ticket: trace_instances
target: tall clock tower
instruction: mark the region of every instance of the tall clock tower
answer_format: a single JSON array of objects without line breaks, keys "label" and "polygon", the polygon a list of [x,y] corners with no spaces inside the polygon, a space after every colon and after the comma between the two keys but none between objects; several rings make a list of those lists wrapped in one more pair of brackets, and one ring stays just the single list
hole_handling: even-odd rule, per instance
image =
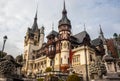
[{"label": "tall clock tower", "polygon": [[36,13],[33,24],[31,28],[28,28],[24,41],[24,52],[23,56],[24,64],[22,70],[24,71],[22,72],[29,73],[31,72],[31,68],[32,68],[30,65],[29,61],[32,60],[33,60],[37,57],[36,56],[35,52],[41,48],[44,41],[44,27],[39,28],[41,29],[38,28],[37,19],[37,11]]},{"label": "tall clock tower", "polygon": [[62,13],[62,17],[60,21],[59,20],[59,25],[58,26],[60,38],[61,44],[61,69],[62,71],[66,71],[69,66],[69,56],[70,46],[70,42],[71,28],[71,23],[67,16],[67,13],[65,5],[65,1],[64,0],[64,5]]}]

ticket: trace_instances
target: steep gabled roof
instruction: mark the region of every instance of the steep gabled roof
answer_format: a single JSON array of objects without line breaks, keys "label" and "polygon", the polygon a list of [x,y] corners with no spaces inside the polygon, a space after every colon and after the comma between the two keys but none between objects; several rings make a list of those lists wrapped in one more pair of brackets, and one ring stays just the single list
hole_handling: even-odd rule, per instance
[{"label": "steep gabled roof", "polygon": [[102,40],[99,38],[97,38],[91,41],[91,43],[92,45],[97,46],[101,44],[102,44]]},{"label": "steep gabled roof", "polygon": [[56,38],[58,36],[58,32],[57,32],[53,30],[47,35],[47,38],[52,35],[54,35]]},{"label": "steep gabled roof", "polygon": [[89,34],[85,31],[83,31],[73,36],[76,38],[77,38],[78,42],[81,43],[84,41],[84,37],[85,39],[88,35],[89,38]]}]

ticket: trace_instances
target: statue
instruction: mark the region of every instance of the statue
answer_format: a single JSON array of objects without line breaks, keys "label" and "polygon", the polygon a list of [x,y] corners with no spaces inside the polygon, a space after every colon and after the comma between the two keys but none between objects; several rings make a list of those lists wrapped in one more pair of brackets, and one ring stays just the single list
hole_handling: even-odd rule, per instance
[{"label": "statue", "polygon": [[0,77],[3,78],[3,77],[7,78],[11,77],[16,76],[17,71],[17,67],[21,67],[21,65],[19,65],[19,64],[15,62],[14,58],[10,55],[6,55],[5,57],[0,59]]}]

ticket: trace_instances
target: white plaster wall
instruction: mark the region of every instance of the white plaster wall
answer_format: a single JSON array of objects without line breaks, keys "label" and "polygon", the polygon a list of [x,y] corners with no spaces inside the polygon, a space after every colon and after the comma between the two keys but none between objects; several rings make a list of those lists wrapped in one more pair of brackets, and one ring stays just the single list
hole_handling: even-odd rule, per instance
[{"label": "white plaster wall", "polygon": [[54,62],[55,64],[53,65],[59,65],[60,63],[60,53],[57,53],[55,56]]},{"label": "white plaster wall", "polygon": [[68,64],[69,52],[69,50],[65,50],[67,51],[62,51],[61,53],[62,63],[60,64]]},{"label": "white plaster wall", "polygon": [[68,45],[69,41],[64,41],[60,42],[62,43],[61,56],[62,60],[61,64],[68,64],[69,52],[69,46]]},{"label": "white plaster wall", "polygon": [[44,34],[40,34],[39,46],[39,48],[41,48],[44,41]]},{"label": "white plaster wall", "polygon": [[50,67],[50,63],[51,59],[48,58],[50,57],[46,57],[47,61],[46,60],[47,66],[48,67]]},{"label": "white plaster wall", "polygon": [[76,55],[80,55],[80,63],[81,65],[85,64],[85,55],[84,50],[79,50],[81,51],[78,51],[74,54]]},{"label": "white plaster wall", "polygon": [[[75,52],[74,55],[80,55],[80,64],[82,65],[86,64],[85,61],[86,63],[85,58],[85,53],[84,46],[81,47],[79,47],[72,50]],[[86,48],[86,52],[87,60],[87,64],[89,64],[89,60],[90,58],[89,57],[90,53],[89,52],[93,53],[92,57],[93,57],[94,60],[95,58],[95,54],[93,50],[88,48],[87,46]]]}]

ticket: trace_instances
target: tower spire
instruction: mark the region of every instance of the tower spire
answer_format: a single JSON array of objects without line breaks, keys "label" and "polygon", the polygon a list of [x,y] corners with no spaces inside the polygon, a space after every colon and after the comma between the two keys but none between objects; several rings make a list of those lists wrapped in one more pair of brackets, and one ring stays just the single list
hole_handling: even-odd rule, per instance
[{"label": "tower spire", "polygon": [[65,4],[65,0],[64,1],[64,9],[66,9],[65,6],[66,8]]},{"label": "tower spire", "polygon": [[38,21],[37,20],[37,14],[38,12],[36,8],[36,12],[34,20]]},{"label": "tower spire", "polygon": [[84,31],[86,31],[86,27],[84,22]]},{"label": "tower spire", "polygon": [[37,16],[38,10],[38,3],[37,5],[35,17],[36,21],[37,20]]},{"label": "tower spire", "polygon": [[103,32],[100,24],[99,23],[100,30],[100,34],[103,35]]},{"label": "tower spire", "polygon": [[99,25],[100,29],[100,33],[99,37],[103,42],[104,46],[106,43],[106,39],[105,38],[102,30],[101,25]]},{"label": "tower spire", "polygon": [[62,17],[60,21],[59,22],[59,26],[65,24],[67,25],[71,25],[71,23],[69,19],[67,17],[67,12],[66,7],[65,0],[64,0],[63,5]]},{"label": "tower spire", "polygon": [[37,3],[36,14],[35,12],[34,22],[32,28],[33,32],[34,31],[38,30],[37,17],[38,9],[38,5]]},{"label": "tower spire", "polygon": [[62,11],[63,15],[66,15],[67,14],[66,7],[65,0],[64,1],[63,5],[64,3],[63,8],[63,13]]},{"label": "tower spire", "polygon": [[52,32],[54,29],[54,23],[52,23]]},{"label": "tower spire", "polygon": [[104,36],[100,23],[99,25],[100,29],[100,34],[99,36],[102,40],[104,37]]}]

